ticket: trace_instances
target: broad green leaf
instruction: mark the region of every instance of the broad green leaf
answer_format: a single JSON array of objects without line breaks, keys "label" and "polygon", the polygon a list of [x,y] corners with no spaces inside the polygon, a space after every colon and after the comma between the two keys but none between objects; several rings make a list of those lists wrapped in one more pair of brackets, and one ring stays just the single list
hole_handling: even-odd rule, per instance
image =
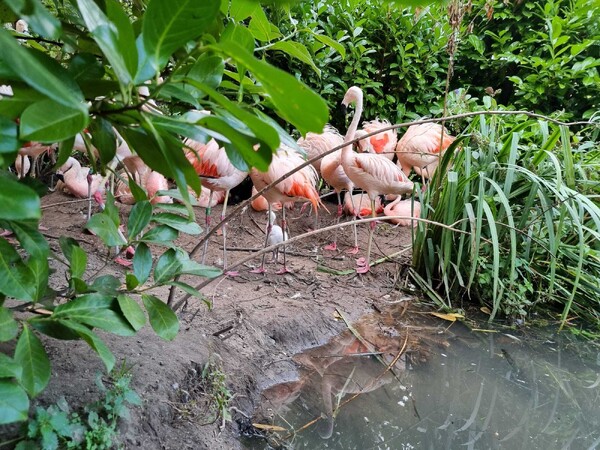
[{"label": "broad green leaf", "polygon": [[341,56],[343,61],[345,59],[346,53],[344,45],[326,35],[318,34],[311,30],[304,30],[311,32],[315,38],[324,44],[336,50]]},{"label": "broad green leaf", "polygon": [[29,407],[29,399],[25,391],[17,384],[13,382],[2,380],[0,380],[0,425],[23,421],[27,420]]},{"label": "broad green leaf", "polygon": [[113,194],[111,191],[107,191],[106,194],[105,205],[103,213],[113,222],[115,226],[119,227],[120,221],[119,209],[116,205],[115,199]]},{"label": "broad green leaf", "polygon": [[107,372],[111,372],[115,363],[115,357],[106,345],[99,337],[99,336],[87,327],[77,322],[69,320],[60,320],[59,322],[66,327],[70,328],[80,336],[99,356],[105,365]]},{"label": "broad green leaf", "polygon": [[60,320],[55,320],[53,317],[47,318],[34,317],[27,322],[37,330],[46,335],[56,339],[65,340],[76,340],[81,337],[71,329],[63,325]]},{"label": "broad green leaf", "polygon": [[158,260],[154,272],[154,278],[155,282],[159,284],[163,283],[179,274],[179,271],[182,265],[178,259],[176,250],[171,248],[164,252]]},{"label": "broad green leaf", "polygon": [[126,286],[127,290],[131,291],[138,287],[140,283],[136,276],[131,272],[127,272],[126,275]]},{"label": "broad green leaf", "polygon": [[316,72],[319,77],[321,76],[321,71],[315,64],[313,60],[311,55],[306,47],[302,44],[297,42],[289,41],[279,41],[269,48],[269,50],[280,50],[297,59],[309,65]]},{"label": "broad green leaf", "polygon": [[194,221],[176,214],[168,213],[160,213],[152,216],[152,221],[155,222],[167,225],[181,232],[192,235],[198,235],[202,233],[202,228]]},{"label": "broad green leaf", "polygon": [[112,220],[104,213],[97,213],[91,217],[85,227],[101,238],[105,245],[110,246],[121,246],[126,244],[127,242],[119,232],[118,228]]},{"label": "broad green leaf", "polygon": [[253,53],[255,48],[255,42],[254,37],[247,27],[233,23],[229,23],[221,34],[220,38],[220,42],[233,42],[239,45],[246,50],[251,53]]},{"label": "broad green leaf", "polygon": [[137,332],[144,326],[146,322],[146,318],[144,312],[135,300],[128,296],[124,295],[119,295],[117,298],[120,309],[123,314],[133,328]]},{"label": "broad green leaf", "polygon": [[127,228],[128,228],[128,232],[131,237],[134,237],[141,233],[148,224],[152,216],[152,206],[149,201],[145,200],[136,203],[132,208],[129,216]]},{"label": "broad green leaf", "polygon": [[17,322],[13,319],[12,311],[2,306],[0,308],[0,342],[8,341],[16,337],[18,332],[18,326]]},{"label": "broad green leaf", "polygon": [[267,42],[277,38],[281,36],[281,34],[276,26],[269,21],[262,7],[258,7],[254,12],[248,26],[248,29],[257,40]]},{"label": "broad green leaf", "polygon": [[51,39],[58,39],[62,33],[60,21],[49,11],[45,7],[40,0],[3,0],[14,12],[20,19],[25,20],[32,30],[44,37]]},{"label": "broad green leaf", "polygon": [[[121,36],[115,24],[111,22],[96,3],[92,0],[77,0],[77,4],[82,17],[94,39],[110,63],[117,77],[122,84],[126,86],[130,85],[133,80],[133,73],[129,73],[129,68],[121,49],[121,45],[128,43],[128,39],[126,35]],[[123,49],[129,56],[133,50],[129,49]],[[116,7],[111,7],[111,13],[116,14]],[[118,24],[122,24],[121,20]]]},{"label": "broad green leaf", "polygon": [[132,336],[135,332],[121,314],[115,312],[116,301],[112,296],[95,293],[85,294],[65,304],[60,305],[54,310],[53,319],[68,319],[105,330],[121,336]]},{"label": "broad green leaf", "polygon": [[91,122],[88,128],[91,135],[91,144],[99,151],[100,160],[104,165],[108,164],[116,155],[116,136],[113,127],[109,121],[101,117],[96,117]]},{"label": "broad green leaf", "polygon": [[60,167],[67,162],[68,158],[71,156],[73,149],[75,138],[75,136],[67,139],[59,143],[57,159],[55,165],[56,168]]},{"label": "broad green leaf", "polygon": [[84,275],[87,265],[87,254],[83,248],[76,246],[72,248],[70,263],[71,261],[70,269],[69,269],[71,277],[76,278],[80,278]]},{"label": "broad green leaf", "polygon": [[178,234],[177,230],[166,225],[160,225],[155,227],[150,230],[140,238],[140,241],[150,243],[166,245],[170,246],[173,240],[177,238]]},{"label": "broad green leaf", "polygon": [[116,277],[112,275],[103,275],[95,278],[93,282],[89,287],[89,289],[97,292],[111,296],[115,296],[121,284],[120,280]]},{"label": "broad green leaf", "polygon": [[265,62],[258,59],[238,45],[232,42],[226,42],[215,45],[214,48],[221,51],[246,68],[261,82],[280,115],[286,120],[297,128],[299,132],[303,135],[310,131],[321,133],[329,117],[326,103],[321,97],[291,75]]},{"label": "broad green leaf", "polygon": [[190,259],[187,253],[181,251],[177,253],[182,265],[180,271],[181,274],[186,274],[199,276],[209,278],[214,278],[218,276],[222,275],[222,270],[212,266],[207,266],[196,262]]},{"label": "broad green leaf", "polygon": [[38,230],[37,228],[28,223],[20,222],[11,222],[11,229],[15,234],[21,245],[30,255],[34,256],[47,257],[49,253],[49,247],[48,243],[42,234]]},{"label": "broad green leaf", "polygon": [[[148,196],[141,186],[136,182],[134,178],[129,177],[128,182],[129,187],[132,194],[136,202],[136,203],[143,202],[148,200]],[[130,230],[130,235],[134,236]]]},{"label": "broad green leaf", "polygon": [[0,209],[0,220],[17,220],[39,219],[41,216],[40,200],[35,191],[10,177],[6,174],[2,174],[0,177],[1,190],[0,188],[0,204],[3,206]]},{"label": "broad green leaf", "polygon": [[22,374],[22,367],[6,354],[0,352],[0,378],[15,378],[20,381]]},{"label": "broad green leaf", "polygon": [[216,18],[219,11],[220,0],[204,0],[200,2],[192,0],[150,0],[143,18],[142,33],[144,46],[150,62],[156,70],[160,70],[166,63],[173,52],[191,40],[200,36],[212,23]]},{"label": "broad green leaf", "polygon": [[65,106],[52,100],[48,99],[33,104],[25,109],[21,116],[20,127],[20,139],[25,140],[49,142],[61,141],[74,136],[81,131],[87,126],[88,116],[86,112]]},{"label": "broad green leaf", "polygon": [[190,295],[200,299],[204,301],[207,305],[207,306],[211,307],[210,299],[209,301],[205,295],[190,285],[186,283],[178,281],[173,281],[167,284],[178,287]]},{"label": "broad green leaf", "polygon": [[234,21],[239,22],[244,20],[253,15],[256,9],[260,6],[258,2],[251,0],[231,0],[230,5],[229,11],[229,15]]},{"label": "broad green leaf", "polygon": [[147,294],[143,294],[142,299],[148,313],[150,324],[159,337],[165,340],[173,340],[176,336],[179,330],[179,323],[177,317],[170,307],[156,297]]},{"label": "broad green leaf", "polygon": [[[215,90],[221,83],[224,70],[224,61],[220,56],[203,54],[190,69],[184,77],[206,85]],[[184,81],[184,87],[185,91],[192,95],[196,100],[202,98],[204,95],[202,91],[192,86],[185,84],[185,78]]]},{"label": "broad green leaf", "polygon": [[150,250],[148,246],[144,243],[139,243],[136,248],[135,254],[133,260],[133,272],[135,276],[138,280],[140,284],[145,283],[149,276],[152,268],[152,255]]},{"label": "broad green leaf", "polygon": [[20,300],[26,300],[30,301],[34,300],[35,293],[35,289],[31,284],[32,274],[30,270],[23,262],[13,246],[4,239],[0,237],[0,293],[14,298]]},{"label": "broad green leaf", "polygon": [[30,397],[34,397],[44,390],[50,379],[51,371],[50,362],[42,343],[36,335],[31,331],[27,325],[24,325],[16,346],[15,351],[14,359],[22,368],[21,384],[28,393]]},{"label": "broad green leaf", "polygon": [[95,79],[97,80],[102,78],[105,74],[105,70],[102,64],[94,54],[81,52],[74,55],[69,62],[68,71],[75,80]]},{"label": "broad green leaf", "polygon": [[18,126],[16,122],[8,119],[4,117],[0,116],[0,153],[4,154],[7,153],[15,153],[21,146],[18,139]]},{"label": "broad green leaf", "polygon": [[32,51],[26,51],[5,29],[0,29],[0,62],[4,61],[20,78],[33,88],[66,107],[78,109],[87,113],[87,106],[83,101],[82,92],[74,91],[65,84],[64,79],[58,78],[46,65],[42,59],[36,57]]},{"label": "broad green leaf", "polygon": [[46,294],[48,287],[49,269],[48,258],[45,256],[30,256],[26,263],[27,266],[31,275],[30,282],[31,287],[33,290],[33,300],[37,301],[42,299]]},{"label": "broad green leaf", "polygon": [[123,9],[121,2],[114,0],[105,0],[106,10],[108,17],[117,30],[117,37],[118,49],[128,71],[133,77],[136,73],[138,64],[138,57],[136,45],[136,39],[131,20]]}]

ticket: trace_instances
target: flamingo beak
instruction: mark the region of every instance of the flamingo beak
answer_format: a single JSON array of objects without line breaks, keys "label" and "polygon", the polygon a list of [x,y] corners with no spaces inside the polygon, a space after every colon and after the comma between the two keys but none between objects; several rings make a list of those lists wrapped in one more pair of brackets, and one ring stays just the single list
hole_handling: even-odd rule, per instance
[{"label": "flamingo beak", "polygon": [[57,179],[64,183],[65,181],[63,174],[59,172],[58,172],[54,175],[56,175]]}]

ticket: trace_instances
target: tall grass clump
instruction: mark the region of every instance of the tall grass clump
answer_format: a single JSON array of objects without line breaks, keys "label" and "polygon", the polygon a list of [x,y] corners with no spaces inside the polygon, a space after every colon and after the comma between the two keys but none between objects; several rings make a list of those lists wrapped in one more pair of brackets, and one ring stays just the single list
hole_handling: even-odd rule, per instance
[{"label": "tall grass clump", "polygon": [[472,122],[453,150],[445,154],[428,190],[423,195],[423,217],[432,221],[452,226],[444,228],[428,223],[421,223],[415,236],[413,256],[413,276],[421,288],[443,308],[457,308],[466,297],[488,306],[491,320],[499,314],[524,318],[543,303],[558,307],[561,325],[590,323],[600,330],[600,208],[598,204],[599,186],[597,176],[600,148],[597,140],[584,139],[565,126],[518,116],[510,118],[482,115]]}]

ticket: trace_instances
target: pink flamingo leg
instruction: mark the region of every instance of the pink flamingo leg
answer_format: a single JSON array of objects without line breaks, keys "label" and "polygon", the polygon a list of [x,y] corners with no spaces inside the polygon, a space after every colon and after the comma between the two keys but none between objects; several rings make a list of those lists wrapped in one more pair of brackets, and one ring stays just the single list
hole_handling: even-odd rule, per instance
[{"label": "pink flamingo leg", "polygon": [[[269,236],[270,234],[272,229],[272,225],[270,220],[271,210],[271,203],[269,203],[268,206],[267,225],[266,230],[267,228],[264,246],[265,249],[268,245]],[[265,266],[266,253],[263,253],[262,260],[261,264],[259,268],[253,269],[249,272],[254,273],[265,273],[266,271],[264,266]]]},{"label": "pink flamingo leg", "polygon": [[[376,221],[372,221],[370,225],[370,230],[368,246],[367,251],[367,255],[365,259],[361,258],[357,261],[358,268],[356,269],[357,273],[363,274],[369,272],[370,268],[370,255],[371,251],[373,234],[376,227]],[[371,202],[372,213],[372,217],[374,218],[376,217],[375,204],[375,199],[372,199]]]},{"label": "pink flamingo leg", "polygon": [[[227,230],[228,224],[224,222],[222,226],[223,242],[223,270],[226,275],[234,277],[239,275],[239,272],[235,271],[227,271],[227,252],[226,248],[227,234]],[[224,204],[221,216],[221,222],[225,218],[226,214],[227,207],[229,195],[230,190],[227,190],[225,195]]]},{"label": "pink flamingo leg", "polygon": [[[283,244],[283,267],[276,273],[281,274],[289,273],[292,271],[287,268],[286,263],[286,246],[287,245]],[[287,222],[285,218],[285,208],[282,208],[282,222],[281,226],[284,237],[284,243],[286,234],[289,236],[289,234],[287,228]]]},{"label": "pink flamingo leg", "polygon": [[[338,228],[336,228],[334,232],[334,239],[332,243],[324,247],[324,250],[336,251],[337,249],[337,240]],[[336,225],[338,225],[343,211],[340,192],[337,192],[338,206],[337,212]]]},{"label": "pink flamingo leg", "polygon": [[[356,218],[356,214],[354,214],[353,217],[352,222],[354,238],[354,247],[346,251],[346,253],[351,254],[357,254],[359,250],[357,234]],[[352,207],[353,211],[355,212],[357,211],[354,202],[351,190],[349,193]]]},{"label": "pink flamingo leg", "polygon": [[[210,215],[211,215],[211,205],[213,193],[214,191],[211,190],[209,196],[208,205],[205,210],[205,220],[206,234],[208,234],[210,227],[211,219]],[[207,239],[204,244],[203,252],[202,254],[201,263],[204,264],[206,256],[208,244],[208,239]]]}]

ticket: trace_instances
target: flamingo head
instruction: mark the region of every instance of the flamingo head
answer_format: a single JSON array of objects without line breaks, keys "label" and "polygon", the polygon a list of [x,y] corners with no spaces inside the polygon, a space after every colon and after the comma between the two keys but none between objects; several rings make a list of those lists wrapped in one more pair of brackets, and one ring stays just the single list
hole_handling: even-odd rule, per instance
[{"label": "flamingo head", "polygon": [[348,89],[342,101],[342,106],[347,107],[352,103],[358,103],[362,102],[363,94],[362,90],[358,86],[353,86]]}]

